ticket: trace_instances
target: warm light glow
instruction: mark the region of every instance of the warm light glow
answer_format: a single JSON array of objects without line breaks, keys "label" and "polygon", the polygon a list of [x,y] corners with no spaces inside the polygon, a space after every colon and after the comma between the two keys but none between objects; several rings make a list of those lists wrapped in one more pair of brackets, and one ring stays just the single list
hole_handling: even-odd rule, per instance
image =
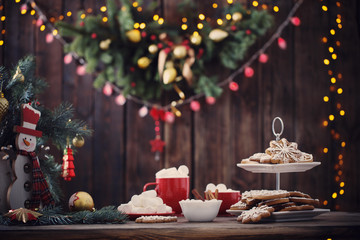
[{"label": "warm light glow", "polygon": [[143,11],[142,10],[142,7],[138,7],[137,10],[139,12]]},{"label": "warm light glow", "polygon": [[342,143],[341,141],[341,147],[345,147],[346,145],[347,144],[343,141]]},{"label": "warm light glow", "polygon": [[223,24],[223,20],[221,19],[217,19],[217,23],[218,25],[222,25]]},{"label": "warm light glow", "polygon": [[324,63],[325,65],[329,65],[330,63],[331,62],[327,59],[324,59]]},{"label": "warm light glow", "polygon": [[69,11],[65,14],[69,17],[73,14],[71,13],[73,12]]},{"label": "warm light glow", "polygon": [[339,18],[337,18],[336,21],[338,24],[341,23],[341,19]]},{"label": "warm light glow", "polygon": [[136,29],[140,27],[140,24],[138,23],[134,23],[134,28]]},{"label": "warm light glow", "polygon": [[328,148],[324,148],[323,151],[324,153],[328,153]]},{"label": "warm light glow", "polygon": [[333,29],[331,29],[330,32],[331,35],[335,35],[335,30]]},{"label": "warm light glow", "polygon": [[5,21],[6,17],[5,16],[1,16],[0,20],[3,21]]},{"label": "warm light glow", "polygon": [[55,37],[58,33],[58,30],[56,29],[55,28],[52,32],[52,33]]},{"label": "warm light glow", "polygon": [[35,15],[36,12],[33,8],[30,12],[31,15]]},{"label": "warm light glow", "polygon": [[336,82],[336,78],[334,77],[331,78],[331,83],[335,84]]},{"label": "warm light glow", "polygon": [[337,56],[334,52],[332,55],[332,59],[335,60],[337,59]]},{"label": "warm light glow", "polygon": [[107,22],[108,21],[108,17],[104,16],[102,19],[103,22]]},{"label": "warm light glow", "polygon": [[41,25],[40,30],[40,31],[44,31],[45,29],[45,25]]},{"label": "warm light glow", "polygon": [[140,25],[140,29],[144,29],[146,26],[146,24],[145,23],[141,23]]},{"label": "warm light glow", "polygon": [[229,89],[232,91],[237,91],[239,89],[239,85],[235,82],[233,82],[233,81],[229,83]]},{"label": "warm light glow", "polygon": [[84,19],[86,16],[85,12],[84,14],[83,12],[80,16],[81,19]]},{"label": "warm light glow", "polygon": [[183,23],[186,23],[187,22],[187,18],[185,17],[183,17],[182,20]]},{"label": "warm light glow", "polygon": [[329,47],[328,49],[330,53],[334,52],[334,48],[333,47]]},{"label": "warm light glow", "polygon": [[138,7],[139,3],[135,1],[135,3],[134,1],[132,5],[134,8]]},{"label": "warm light glow", "polygon": [[15,0],[15,3],[18,3],[22,0]]},{"label": "warm light glow", "polygon": [[341,29],[342,29],[342,24],[338,24],[338,28]]},{"label": "warm light glow", "polygon": [[342,188],[339,192],[340,195],[343,195],[344,194],[344,190]]},{"label": "warm light glow", "polygon": [[342,187],[346,186],[345,185],[344,181],[343,183],[342,181],[339,186]]},{"label": "warm light glow", "polygon": [[339,154],[338,157],[339,160],[343,159],[343,155],[341,154]]},{"label": "warm light glow", "polygon": [[345,114],[345,111],[344,110],[340,110],[339,114],[342,116],[346,115]]},{"label": "warm light glow", "polygon": [[343,93],[343,89],[342,88],[338,88],[337,91],[338,94],[342,94]]},{"label": "warm light glow", "polygon": [[213,3],[212,6],[213,8],[217,8],[218,6],[218,4],[217,3]]},{"label": "warm light glow", "polygon": [[159,18],[158,22],[161,26],[164,22],[164,19],[163,18]]},{"label": "warm light glow", "polygon": [[339,160],[339,165],[342,166],[343,164],[343,160]]},{"label": "warm light glow", "polygon": [[181,27],[182,30],[185,30],[189,27],[185,24],[182,24]]},{"label": "warm light glow", "polygon": [[323,125],[324,127],[328,126],[328,121],[324,120],[326,121],[323,121]]},{"label": "warm light glow", "polygon": [[326,201],[325,199],[323,202],[323,205],[327,205],[328,203],[327,199]]},{"label": "warm light glow", "polygon": [[336,46],[340,47],[341,44],[340,41],[336,41]]},{"label": "warm light glow", "polygon": [[322,8],[323,11],[328,11],[328,10],[327,6],[323,5]]},{"label": "warm light glow", "polygon": [[256,1],[253,1],[252,4],[255,8],[256,7],[260,4]]},{"label": "warm light glow", "polygon": [[336,175],[335,180],[337,183],[340,179],[340,177],[338,176],[337,177]]},{"label": "warm light glow", "polygon": [[333,117],[335,116],[331,114],[330,116],[329,114],[329,120],[332,121],[333,121],[335,117]]},{"label": "warm light glow", "polygon": [[193,34],[193,36],[199,36],[199,33],[196,31],[194,31]]},{"label": "warm light glow", "polygon": [[0,45],[1,47],[4,43],[4,41],[2,40],[0,40]]},{"label": "warm light glow", "polygon": [[340,170],[338,172],[339,177],[340,176],[344,173]]},{"label": "warm light glow", "polygon": [[227,0],[228,4],[232,4],[233,2],[233,0]]},{"label": "warm light glow", "polygon": [[278,6],[274,6],[273,9],[274,12],[279,12],[279,7]]},{"label": "warm light glow", "polygon": [[197,26],[198,29],[202,29],[203,28],[203,24],[202,23],[198,23]]},{"label": "warm light glow", "polygon": [[101,12],[106,12],[107,8],[106,6],[101,6],[100,9]]},{"label": "warm light glow", "polygon": [[329,97],[328,96],[324,96],[323,98],[324,102],[328,102],[329,101]]},{"label": "warm light glow", "polygon": [[322,40],[323,43],[327,43],[327,38],[325,37],[323,37]]},{"label": "warm light glow", "polygon": [[231,14],[226,14],[226,18],[227,20],[231,20],[232,16],[231,18]]},{"label": "warm light glow", "polygon": [[332,198],[335,199],[337,198],[337,193],[335,192],[332,194]]},{"label": "warm light glow", "polygon": [[199,14],[199,16],[198,16],[200,20],[204,20],[205,19],[205,15],[203,14]]},{"label": "warm light glow", "polygon": [[6,32],[5,28],[4,30],[3,28],[1,31],[1,34],[5,34]]},{"label": "warm light glow", "polygon": [[160,20],[159,19],[159,14],[158,16],[157,14],[153,16],[153,20],[156,21]]}]

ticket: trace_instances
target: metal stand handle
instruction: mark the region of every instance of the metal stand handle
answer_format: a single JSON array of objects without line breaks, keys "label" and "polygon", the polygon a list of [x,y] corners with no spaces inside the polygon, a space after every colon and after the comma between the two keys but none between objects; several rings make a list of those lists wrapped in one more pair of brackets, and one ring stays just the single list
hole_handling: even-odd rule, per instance
[{"label": "metal stand handle", "polygon": [[[281,134],[282,134],[284,129],[284,125],[282,119],[279,117],[275,117],[272,122],[272,131],[276,138],[276,141],[279,141],[280,139]],[[276,190],[280,190],[280,173],[276,173]],[[275,124],[276,120],[279,120],[281,125],[281,129],[279,133],[276,133],[275,128]]]}]

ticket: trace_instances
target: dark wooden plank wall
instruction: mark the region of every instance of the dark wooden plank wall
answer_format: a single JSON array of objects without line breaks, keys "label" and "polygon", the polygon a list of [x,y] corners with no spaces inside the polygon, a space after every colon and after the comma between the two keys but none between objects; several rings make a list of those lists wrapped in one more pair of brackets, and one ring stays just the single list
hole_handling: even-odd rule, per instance
[{"label": "dark wooden plank wall", "polygon": [[[85,120],[90,128],[94,129],[94,134],[78,152],[75,157],[76,177],[73,181],[63,183],[66,198],[76,191],[83,190],[92,194],[97,207],[127,202],[133,194],[141,193],[143,184],[154,180],[155,173],[162,168],[186,164],[191,171],[191,186],[203,191],[207,183],[224,183],[229,187],[243,191],[252,189],[275,188],[275,176],[271,174],[252,174],[236,167],[236,163],[256,152],[264,151],[270,140],[274,139],[271,130],[272,119],[277,116],[282,117],[285,123],[284,137],[297,142],[301,150],[315,154],[315,160],[323,162],[320,166],[308,172],[281,174],[281,185],[283,189],[304,191],[320,199],[329,201],[328,207],[334,208],[337,204],[341,210],[360,210],[359,177],[359,164],[360,134],[358,123],[360,118],[357,104],[359,100],[359,80],[358,64],[360,56],[359,33],[359,3],[355,1],[340,1],[343,5],[338,9],[335,0],[325,1],[329,8],[328,14],[321,11],[322,1],[305,0],[297,15],[301,18],[302,23],[299,28],[287,27],[281,36],[287,40],[288,50],[280,50],[275,43],[267,50],[270,60],[267,64],[254,63],[255,77],[247,79],[240,75],[236,79],[241,87],[237,93],[226,89],[215,105],[208,105],[200,98],[201,112],[193,113],[188,105],[181,107],[182,115],[174,124],[162,124],[162,134],[167,144],[160,161],[155,161],[148,142],[154,137],[154,123],[150,117],[141,118],[138,114],[140,105],[128,100],[124,106],[115,105],[113,97],[107,97],[92,87],[92,76],[76,76],[76,63],[64,64],[61,44],[55,41],[50,44],[45,43],[46,31],[42,32],[32,24],[33,16],[19,14],[19,4],[10,1],[2,1],[5,7],[1,14],[7,16],[3,26],[6,30],[5,45],[0,48],[2,65],[13,66],[23,55],[34,54],[37,58],[37,74],[47,80],[50,87],[39,99],[50,108],[66,100],[74,104],[77,118]],[[337,52],[339,57],[333,68],[334,72],[344,74],[337,84],[344,89],[344,94],[335,97],[343,106],[347,114],[340,121],[337,113],[334,126],[347,144],[344,153],[343,177],[345,193],[336,200],[331,200],[331,194],[339,189],[334,169],[338,156],[338,142],[334,141],[328,128],[323,127],[322,123],[335,109],[335,103],[323,103],[322,97],[329,94],[330,78],[322,61],[324,57],[329,55],[326,46],[320,42],[334,24],[337,12],[343,16],[343,28],[335,37],[342,42]],[[105,1],[85,0],[75,0],[50,1],[38,0],[37,4],[52,16],[58,16],[69,11],[91,8],[96,12]],[[161,10],[168,21],[178,21],[180,17],[176,13],[176,0],[163,0]],[[275,15],[277,24],[284,20],[293,3],[293,1],[277,1],[281,11]],[[266,41],[266,36],[251,49],[252,53]],[[53,148],[54,155],[61,161],[61,152]],[[329,147],[329,154],[321,152],[324,147]],[[207,8],[198,0],[200,10]],[[75,14],[66,20],[74,20]],[[242,1],[249,6],[251,1]],[[220,75],[225,78],[227,73]],[[214,71],[224,71],[220,68]]]}]

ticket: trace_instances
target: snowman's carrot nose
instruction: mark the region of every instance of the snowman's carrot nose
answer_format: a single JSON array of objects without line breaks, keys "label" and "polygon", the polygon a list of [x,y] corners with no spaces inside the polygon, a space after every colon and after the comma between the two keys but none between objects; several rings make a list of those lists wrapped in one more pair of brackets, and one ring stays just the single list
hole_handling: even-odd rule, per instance
[{"label": "snowman's carrot nose", "polygon": [[30,142],[25,139],[23,139],[24,144],[27,146],[31,145],[30,144]]}]

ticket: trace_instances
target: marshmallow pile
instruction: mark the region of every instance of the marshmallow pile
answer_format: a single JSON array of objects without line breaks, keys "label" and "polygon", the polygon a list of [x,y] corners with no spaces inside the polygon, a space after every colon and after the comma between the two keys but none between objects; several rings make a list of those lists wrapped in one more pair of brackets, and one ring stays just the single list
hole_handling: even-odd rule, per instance
[{"label": "marshmallow pile", "polygon": [[182,165],[177,169],[174,167],[166,169],[163,169],[157,172],[156,174],[156,178],[179,178],[188,177],[189,171],[188,167],[184,165]]},{"label": "marshmallow pile", "polygon": [[218,189],[218,192],[237,192],[236,190],[228,189],[225,184],[221,183],[216,186],[212,183],[208,183],[206,187],[206,191],[210,190],[211,192],[215,192],[216,189]]},{"label": "marshmallow pile", "polygon": [[139,195],[134,195],[129,202],[125,204],[121,204],[118,208],[118,211],[128,214],[155,214],[170,213],[172,212],[172,208],[163,203],[163,200],[159,197],[157,197],[157,194],[155,190],[150,190],[143,192]]}]

